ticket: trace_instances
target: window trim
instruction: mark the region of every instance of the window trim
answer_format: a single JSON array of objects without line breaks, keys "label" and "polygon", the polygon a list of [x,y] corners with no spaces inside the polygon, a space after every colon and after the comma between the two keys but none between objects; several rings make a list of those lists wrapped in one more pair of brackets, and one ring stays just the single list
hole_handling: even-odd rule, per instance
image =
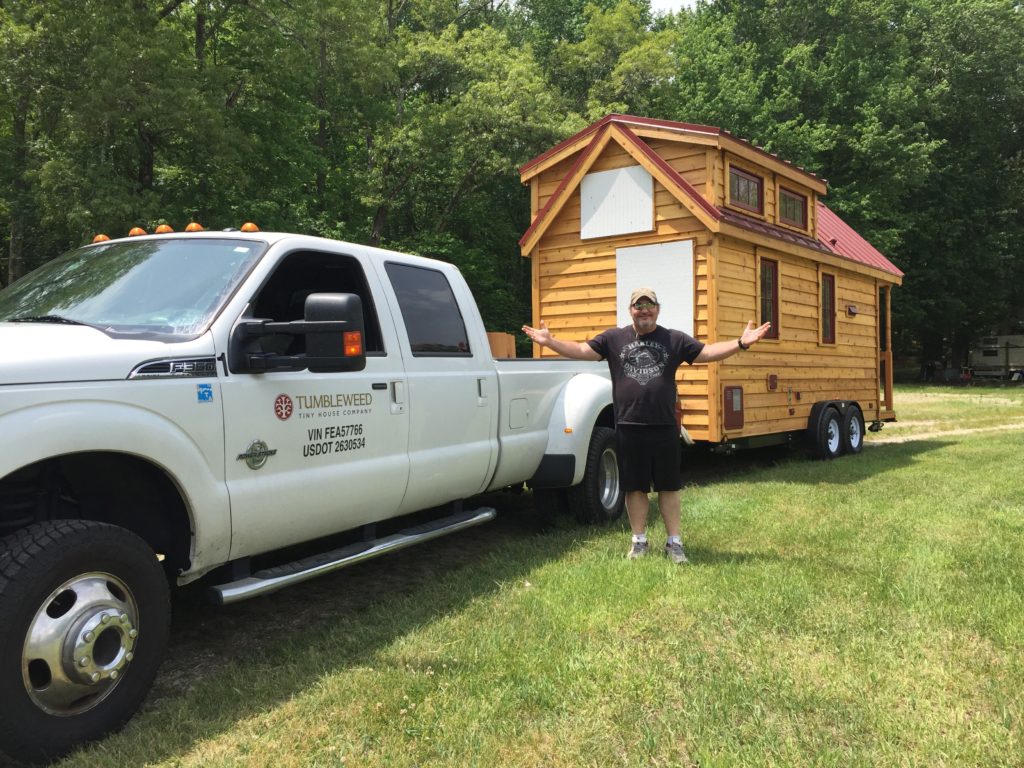
[{"label": "window trim", "polygon": [[[727,165],[727,205],[734,208],[763,217],[765,210],[765,178],[736,164],[730,160]],[[732,178],[733,174],[748,181],[756,182],[759,190],[759,207],[754,207],[744,202],[732,199]]]},{"label": "window trim", "polygon": [[[778,188],[778,198],[777,202],[778,220],[779,223],[805,232],[809,230],[809,200],[808,196],[781,185]],[[783,216],[782,198],[787,195],[796,198],[800,201],[802,208],[804,220],[802,224],[798,221]]]},{"label": "window trim", "polygon": [[[771,321],[771,328],[762,340],[771,340],[778,341],[781,335],[780,322],[781,311],[780,306],[781,281],[780,274],[780,260],[775,258],[763,258],[758,253],[756,278],[757,282],[757,311],[760,324]],[[763,309],[764,294],[763,289],[764,280],[763,275],[763,268],[766,263],[774,265],[774,271],[772,289],[774,299],[772,317],[765,319]]]},{"label": "window trim", "polygon": [[[819,287],[818,305],[819,309],[818,315],[819,333],[819,344],[827,346],[835,346],[837,342],[837,326],[838,318],[836,310],[838,304],[837,297],[837,277],[835,273],[819,269],[818,283]],[[826,280],[831,280],[831,337],[826,337],[825,321],[826,317],[825,288]]]}]

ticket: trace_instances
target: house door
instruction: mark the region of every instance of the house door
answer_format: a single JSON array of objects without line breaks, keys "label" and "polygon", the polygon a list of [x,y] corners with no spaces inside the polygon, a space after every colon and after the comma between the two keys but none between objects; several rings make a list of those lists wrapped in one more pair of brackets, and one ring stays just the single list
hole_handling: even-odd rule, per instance
[{"label": "house door", "polygon": [[632,323],[626,299],[634,289],[641,287],[653,288],[657,292],[661,309],[658,323],[664,327],[677,329],[691,335],[695,333],[694,320],[694,243],[691,239],[675,242],[620,248],[616,249],[616,298],[617,324],[621,327]]}]

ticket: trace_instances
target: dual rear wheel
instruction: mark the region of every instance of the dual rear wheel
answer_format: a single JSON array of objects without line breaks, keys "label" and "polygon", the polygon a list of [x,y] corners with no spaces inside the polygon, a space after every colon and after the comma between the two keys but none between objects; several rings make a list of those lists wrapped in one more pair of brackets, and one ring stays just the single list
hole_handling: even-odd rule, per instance
[{"label": "dual rear wheel", "polygon": [[619,472],[617,443],[615,431],[606,427],[596,426],[593,431],[588,449],[583,480],[580,484],[566,489],[533,489],[534,503],[542,518],[549,519],[569,511],[581,524],[600,524],[610,522],[618,518],[623,512],[625,497]]}]

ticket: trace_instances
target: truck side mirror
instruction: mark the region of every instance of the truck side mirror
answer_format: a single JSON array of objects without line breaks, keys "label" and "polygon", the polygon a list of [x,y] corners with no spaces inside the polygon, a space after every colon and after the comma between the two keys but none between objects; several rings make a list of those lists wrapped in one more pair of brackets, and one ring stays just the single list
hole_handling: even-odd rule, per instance
[{"label": "truck side mirror", "polygon": [[[231,336],[228,358],[229,369],[234,373],[261,373],[275,371],[345,372],[363,370],[366,364],[363,317],[361,299],[355,294],[314,293],[307,296],[304,307],[304,320],[280,322],[262,319],[244,320],[236,325]],[[305,336],[305,354],[278,354],[264,351],[261,340],[281,336]]]},{"label": "truck side mirror", "polygon": [[[312,372],[356,371],[365,369],[365,338],[361,298],[354,294],[313,293],[306,298],[304,310],[304,321],[308,329],[306,333],[306,356],[308,369]],[[345,324],[338,330],[338,323]]]}]

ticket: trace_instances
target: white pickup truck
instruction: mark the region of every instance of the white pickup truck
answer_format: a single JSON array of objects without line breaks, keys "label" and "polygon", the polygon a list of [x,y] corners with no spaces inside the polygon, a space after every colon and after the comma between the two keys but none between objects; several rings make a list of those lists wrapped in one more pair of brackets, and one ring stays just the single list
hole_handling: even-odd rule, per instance
[{"label": "white pickup truck", "polygon": [[134,237],[86,246],[54,260],[0,293],[0,751],[20,759],[50,759],[127,722],[146,696],[165,650],[170,618],[170,588],[204,578],[215,601],[226,603],[265,593],[373,556],[489,520],[494,509],[463,510],[462,501],[486,491],[529,484],[545,507],[569,506],[584,520],[614,519],[624,505],[616,467],[610,383],[603,363],[493,359],[479,311],[460,272],[449,264],[348,243],[288,234],[226,231]]}]

